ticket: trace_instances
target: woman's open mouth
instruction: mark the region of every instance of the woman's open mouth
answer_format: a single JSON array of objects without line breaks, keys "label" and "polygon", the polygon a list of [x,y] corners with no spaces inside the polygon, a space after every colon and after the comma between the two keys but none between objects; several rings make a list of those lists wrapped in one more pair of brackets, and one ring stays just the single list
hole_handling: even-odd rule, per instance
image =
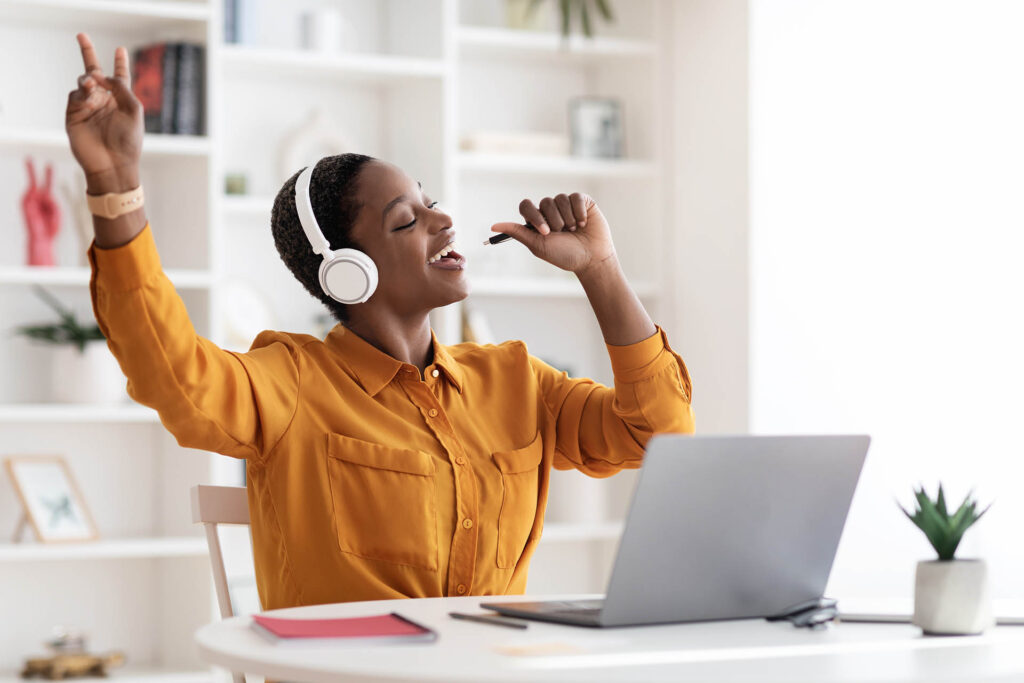
[{"label": "woman's open mouth", "polygon": [[429,266],[449,270],[462,270],[467,260],[455,250],[455,243],[452,241],[439,251],[428,259],[427,264]]}]

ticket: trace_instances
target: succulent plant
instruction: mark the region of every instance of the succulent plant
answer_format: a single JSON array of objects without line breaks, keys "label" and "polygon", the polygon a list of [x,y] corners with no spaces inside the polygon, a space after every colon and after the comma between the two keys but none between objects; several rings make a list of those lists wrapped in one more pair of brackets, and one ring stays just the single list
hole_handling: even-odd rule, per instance
[{"label": "succulent plant", "polygon": [[36,286],[35,290],[38,296],[44,300],[59,316],[60,322],[51,324],[23,326],[17,328],[17,333],[24,335],[32,339],[54,344],[74,344],[80,352],[84,352],[86,344],[91,341],[106,339],[97,324],[85,325],[79,324],[73,312],[65,307],[51,294],[41,287]]},{"label": "succulent plant", "polygon": [[916,508],[913,515],[900,505],[905,515],[922,530],[937,553],[939,560],[952,560],[965,531],[981,518],[989,510],[990,505],[980,512],[977,511],[977,501],[972,498],[971,493],[967,494],[957,510],[952,514],[948,512],[943,488],[940,482],[936,501],[930,500],[923,487],[915,490]]},{"label": "succulent plant", "polygon": [[[569,37],[573,15],[579,13],[580,21],[584,34],[588,37],[592,37],[593,33],[591,14],[591,4],[606,21],[615,21],[607,0],[558,0],[562,36]],[[527,13],[531,14],[546,0],[531,0]]]}]

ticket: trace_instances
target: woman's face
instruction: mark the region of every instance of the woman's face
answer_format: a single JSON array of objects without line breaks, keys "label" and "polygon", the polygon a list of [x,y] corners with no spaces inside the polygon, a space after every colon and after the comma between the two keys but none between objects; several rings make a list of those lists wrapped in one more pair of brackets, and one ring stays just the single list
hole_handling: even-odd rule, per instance
[{"label": "woman's face", "polygon": [[375,160],[364,165],[358,177],[357,192],[362,206],[350,235],[375,262],[378,270],[378,288],[364,306],[385,306],[401,316],[419,314],[467,298],[469,287],[464,268],[466,260],[454,250],[437,259],[438,254],[453,246],[455,235],[451,218],[437,207],[433,199],[416,181],[392,164]]}]

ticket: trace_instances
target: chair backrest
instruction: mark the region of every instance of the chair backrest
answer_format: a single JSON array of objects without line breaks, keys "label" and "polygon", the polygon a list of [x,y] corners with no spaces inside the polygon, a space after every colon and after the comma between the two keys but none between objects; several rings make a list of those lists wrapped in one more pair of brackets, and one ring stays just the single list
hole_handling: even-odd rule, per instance
[{"label": "chair backrest", "polygon": [[196,485],[191,488],[191,502],[193,522],[204,524],[214,577],[215,588],[222,618],[227,618],[233,615],[222,550],[217,530],[218,524],[248,525],[250,521],[248,507],[246,489],[242,487],[231,487],[204,485]]},{"label": "chair backrest", "polygon": [[[246,488],[205,485],[196,485],[191,488],[191,505],[193,522],[204,524],[213,573],[215,589],[222,618],[232,617],[233,613],[222,551],[217,529],[218,524],[248,525],[250,521]],[[244,674],[232,672],[233,683],[245,683]]]}]

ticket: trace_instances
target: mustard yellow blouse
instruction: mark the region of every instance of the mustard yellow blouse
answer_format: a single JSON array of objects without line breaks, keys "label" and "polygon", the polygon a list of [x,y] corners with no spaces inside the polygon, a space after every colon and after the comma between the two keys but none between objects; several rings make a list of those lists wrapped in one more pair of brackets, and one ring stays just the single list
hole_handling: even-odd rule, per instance
[{"label": "mustard yellow blouse", "polygon": [[91,292],[96,318],[128,380],[128,391],[135,400],[157,410],[165,427],[185,446],[247,459],[248,494],[259,595],[264,609],[333,602],[410,597],[523,593],[530,559],[541,536],[551,468],[577,470],[600,478],[640,465],[645,444],[654,432],[693,432],[690,381],[682,359],[669,348],[663,331],[631,346],[607,346],[616,382],[613,390],[586,379],[573,379],[528,354],[525,343],[434,345],[434,361],[422,378],[416,368],[386,355],[338,324],[325,339],[266,330],[245,354],[226,351],[196,333],[179,296],[163,272],[149,225],[128,244],[108,250],[90,246]]}]

